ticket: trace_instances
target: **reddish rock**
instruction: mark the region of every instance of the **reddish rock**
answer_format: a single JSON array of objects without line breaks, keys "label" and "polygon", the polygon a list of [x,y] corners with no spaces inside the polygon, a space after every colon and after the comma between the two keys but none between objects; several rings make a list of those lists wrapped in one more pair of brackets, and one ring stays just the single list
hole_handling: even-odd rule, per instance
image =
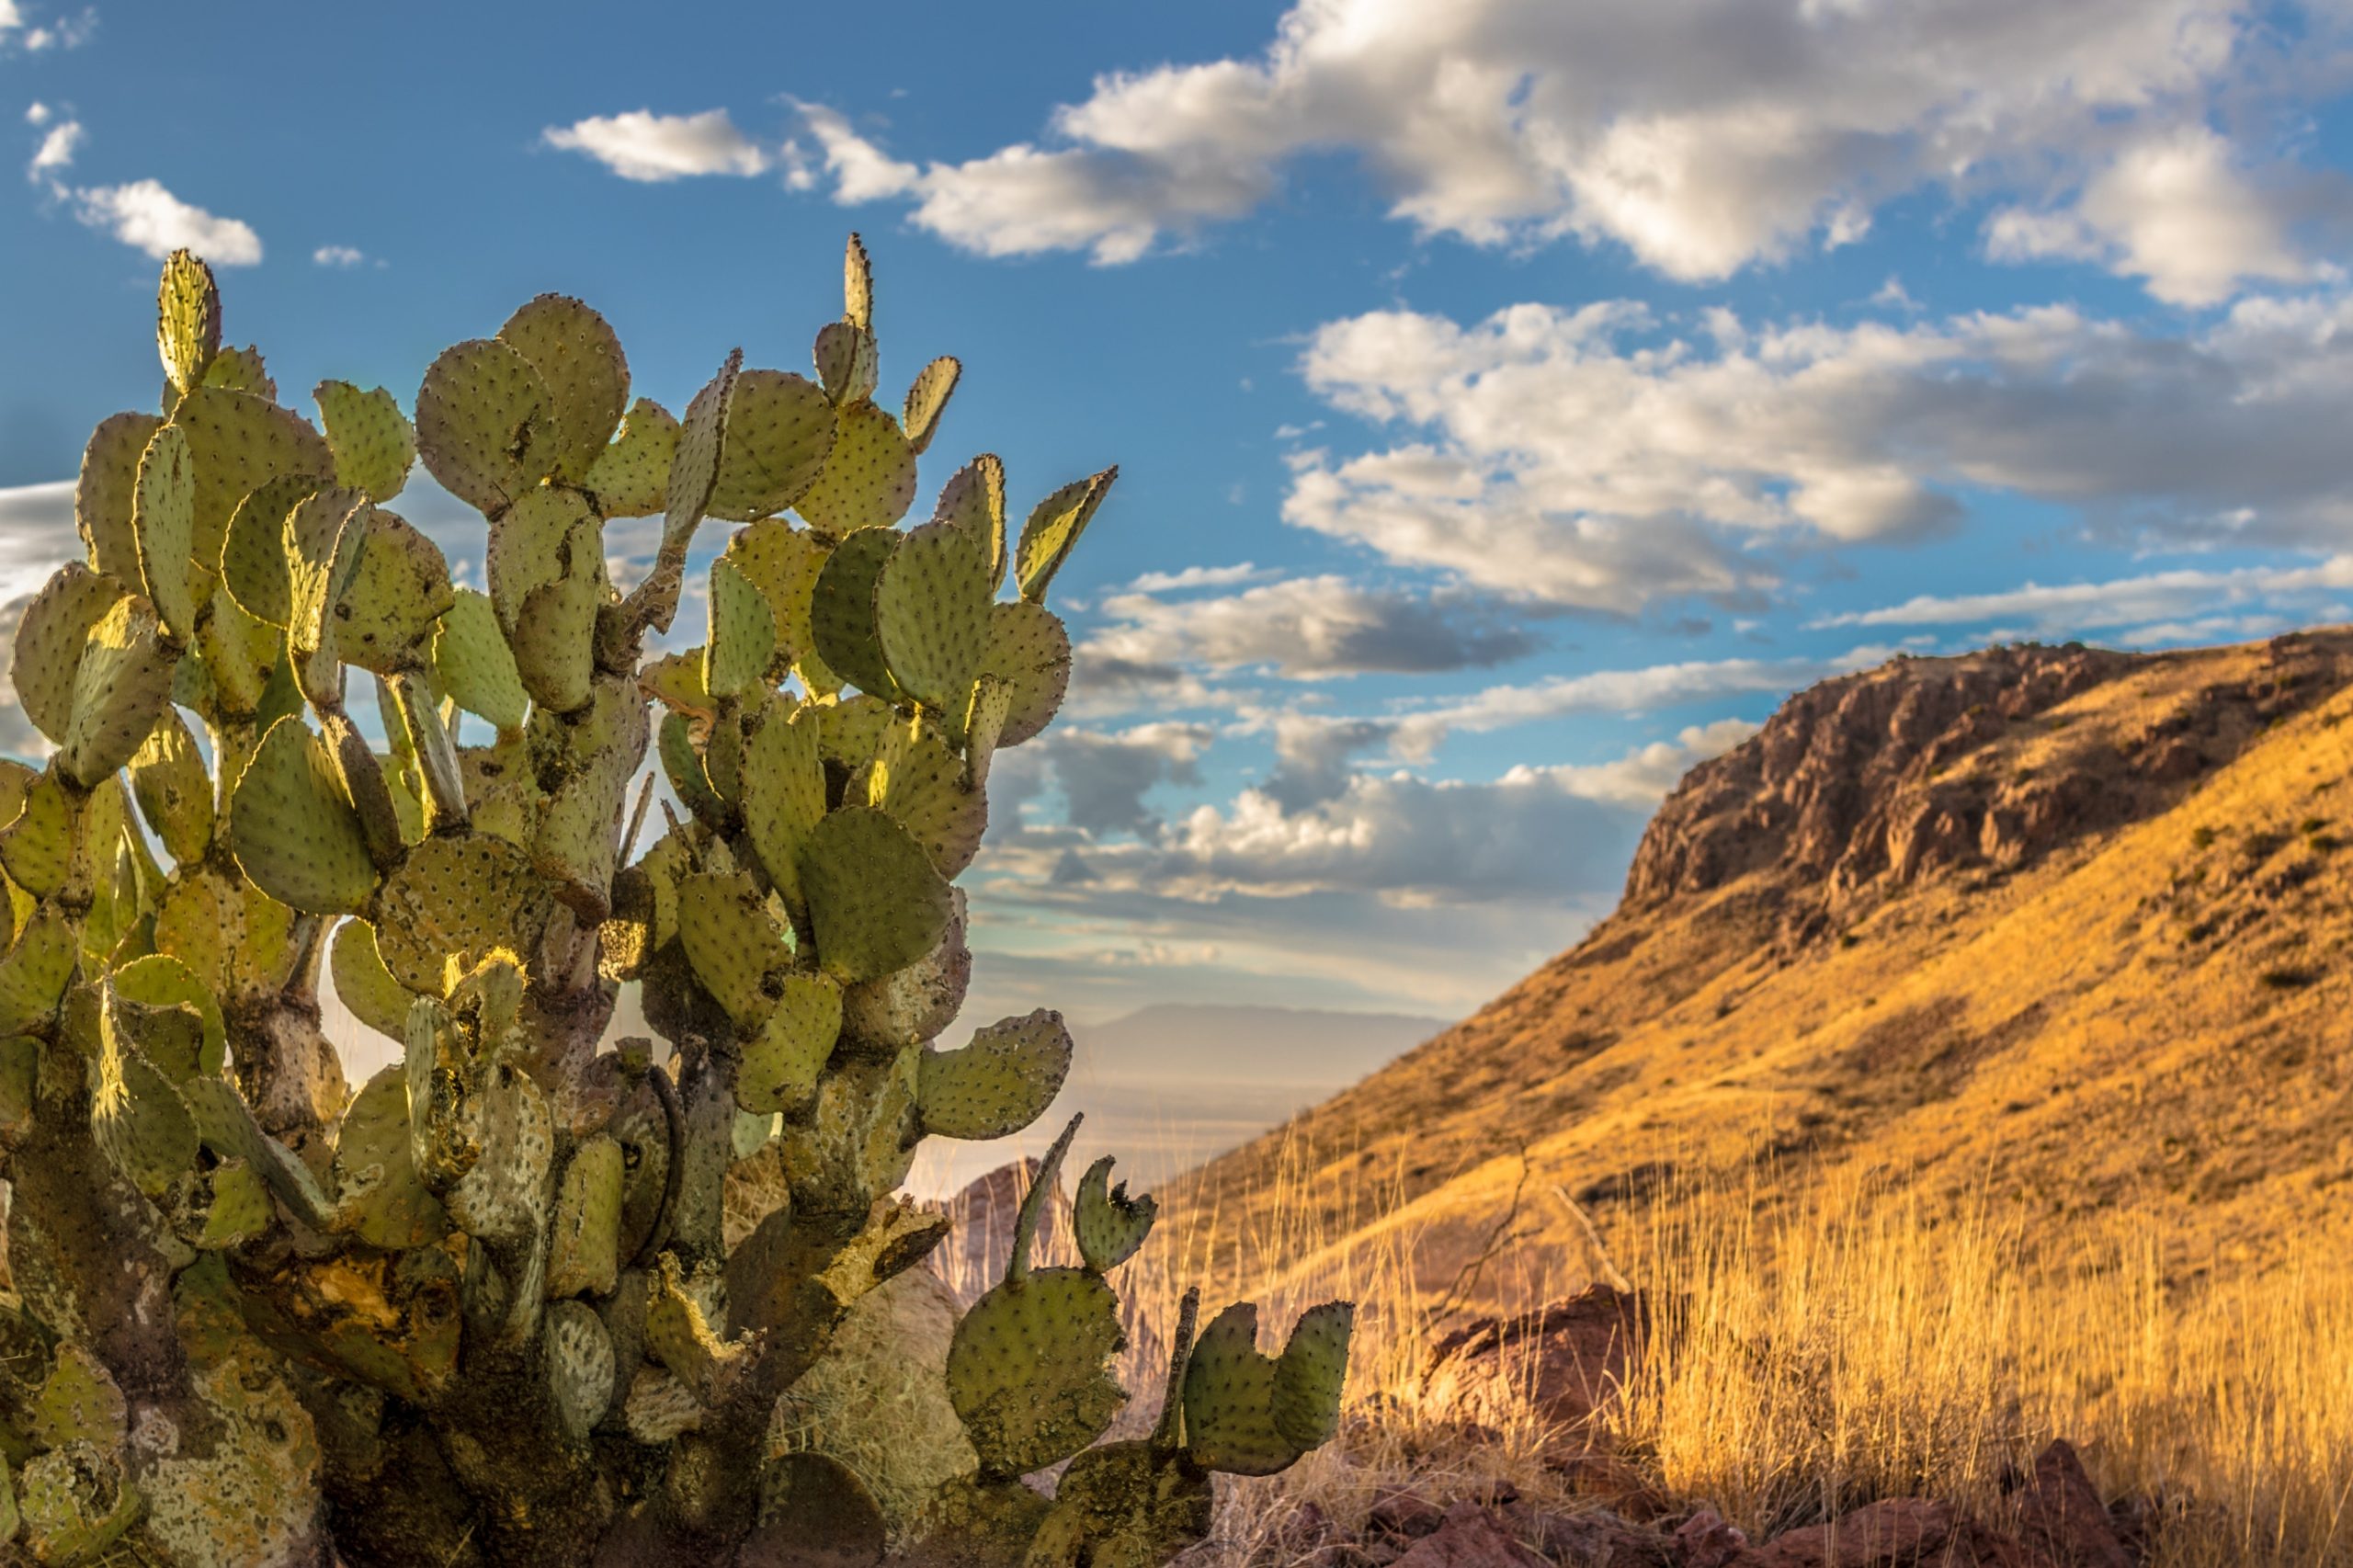
[{"label": "reddish rock", "polygon": [[1705,1506],[1674,1530],[1672,1540],[1678,1568],[1752,1568],[1754,1557],[1745,1534],[1724,1520],[1715,1508]]},{"label": "reddish rock", "polygon": [[1423,1537],[1437,1529],[1445,1518],[1446,1510],[1415,1490],[1403,1488],[1386,1493],[1376,1500],[1368,1513],[1367,1529],[1370,1534],[1410,1538]]},{"label": "reddish rock", "polygon": [[1964,1517],[1948,1504],[1918,1499],[1894,1499],[1873,1504],[1847,1514],[1835,1523],[1784,1533],[1753,1553],[1740,1568],[2033,1568],[2028,1556],[2017,1544]]},{"label": "reddish rock", "polygon": [[2021,1537],[2026,1546],[2057,1568],[2134,1568],[2133,1559],[2118,1540],[2111,1518],[2071,1444],[2061,1438],[2052,1442],[2036,1460],[2031,1476],[2024,1480],[2018,1491],[2021,1511]]},{"label": "reddish rock", "polygon": [[1483,1318],[1438,1340],[1415,1385],[1424,1418],[1503,1428],[1530,1415],[1564,1437],[1580,1434],[1615,1396],[1641,1348],[1649,1320],[1642,1296],[1597,1284],[1574,1298],[1507,1319]]},{"label": "reddish rock", "polygon": [[1562,1451],[1545,1458],[1544,1464],[1572,1491],[1598,1500],[1613,1513],[1640,1522],[1656,1519],[1669,1511],[1671,1503],[1643,1471],[1619,1456],[1601,1450]]},{"label": "reddish rock", "polygon": [[1671,1568],[1677,1562],[1667,1539],[1656,1531],[1640,1528],[1611,1511],[1597,1511],[1587,1514],[1558,1514],[1520,1508],[1505,1510],[1512,1521],[1516,1538],[1531,1545],[1540,1555],[1571,1568]]},{"label": "reddish rock", "polygon": [[1462,1503],[1447,1511],[1438,1529],[1420,1540],[1395,1562],[1395,1568],[1553,1568],[1543,1558],[1515,1539],[1493,1516],[1474,1504]]}]

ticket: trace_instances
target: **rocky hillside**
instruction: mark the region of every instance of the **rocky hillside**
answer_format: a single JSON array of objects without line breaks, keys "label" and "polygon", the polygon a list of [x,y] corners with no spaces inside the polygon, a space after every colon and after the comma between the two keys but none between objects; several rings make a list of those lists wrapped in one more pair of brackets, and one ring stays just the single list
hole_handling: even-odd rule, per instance
[{"label": "rocky hillside", "polygon": [[[1649,826],[1615,915],[1473,1017],[1167,1193],[1216,1270],[1263,1267],[1249,1253],[1293,1257],[1302,1276],[1329,1275],[1347,1248],[1401,1246],[1425,1285],[1486,1306],[1583,1282],[1556,1277],[1581,1234],[1564,1195],[1582,1204],[1620,1254],[1638,1249],[1644,1209],[1660,1191],[1696,1185],[1781,1201],[1791,1181],[1863,1178],[1935,1208],[1991,1200],[2052,1221],[2113,1206],[2148,1213],[2174,1274],[2260,1266],[2292,1227],[2353,1226],[2353,631],[2333,629],[2237,647],[2149,655],[2036,644],[1896,662],[1800,692],[1747,744],[1688,774]],[[2064,1226],[2029,1223],[2029,1263],[2063,1266]]]}]

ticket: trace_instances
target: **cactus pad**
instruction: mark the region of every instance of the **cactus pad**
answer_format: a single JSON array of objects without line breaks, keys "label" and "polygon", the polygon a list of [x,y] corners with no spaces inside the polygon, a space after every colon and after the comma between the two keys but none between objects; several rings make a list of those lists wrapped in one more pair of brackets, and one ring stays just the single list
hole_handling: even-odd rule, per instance
[{"label": "cactus pad", "polygon": [[27,716],[51,741],[63,743],[72,722],[75,676],[93,630],[124,593],[113,579],[70,562],[52,574],[24,610],[15,640],[11,679]]},{"label": "cactus pad", "polygon": [[815,653],[835,675],[863,691],[889,700],[897,695],[878,633],[876,612],[877,588],[885,567],[907,536],[882,528],[852,535],[833,551],[818,575],[811,599],[811,632]]},{"label": "cactus pad", "polygon": [[1188,1450],[1200,1467],[1242,1475],[1270,1475],[1292,1464],[1300,1451],[1276,1426],[1274,1410],[1277,1362],[1256,1349],[1256,1309],[1254,1303],[1237,1302],[1224,1310],[1200,1332],[1186,1370],[1182,1394]]},{"label": "cactus pad", "polygon": [[801,377],[769,369],[750,369],[738,376],[727,422],[725,446],[708,507],[711,517],[746,521],[773,516],[796,503],[822,472],[835,439],[835,414],[824,390]]},{"label": "cactus pad", "polygon": [[371,506],[363,514],[368,528],[355,574],[330,609],[338,621],[335,646],[347,663],[382,676],[420,666],[438,620],[455,604],[447,563],[438,546],[403,518]]},{"label": "cactus pad", "polygon": [[334,989],[345,1006],[361,1023],[395,1040],[404,1040],[406,1016],[415,996],[392,976],[379,953],[375,927],[357,918],[341,924],[333,941],[330,964]]},{"label": "cactus pad", "polygon": [[708,510],[719,477],[742,361],[741,349],[733,351],[712,380],[697,393],[686,410],[665,483],[663,538],[654,571],[640,589],[654,601],[649,607],[649,621],[656,631],[666,631],[674,616],[683,564],[694,533]]},{"label": "cactus pad", "polygon": [[270,480],[284,475],[308,475],[321,484],[329,483],[335,471],[333,454],[324,439],[299,415],[259,396],[230,389],[202,386],[183,398],[171,422],[185,432],[193,459],[196,484],[191,551],[206,585],[221,560],[230,521],[244,499]]},{"label": "cactus pad", "polygon": [[1134,1255],[1150,1233],[1156,1213],[1156,1202],[1147,1195],[1130,1199],[1124,1182],[1113,1186],[1108,1178],[1115,1161],[1108,1155],[1097,1160],[1080,1178],[1074,1200],[1074,1224],[1078,1248],[1087,1267],[1102,1275]]},{"label": "cactus pad", "polygon": [[156,1055],[136,1015],[144,1010],[188,1010],[194,1014],[197,1037],[191,1063],[194,1073],[215,1076],[222,1072],[226,1054],[225,1023],[218,1000],[199,976],[180,960],[165,954],[150,954],[115,969],[107,977],[118,1022],[153,1059]]},{"label": "cactus pad", "polygon": [[129,764],[132,790],[142,818],[176,861],[200,860],[211,841],[214,809],[212,787],[202,755],[187,725],[177,711],[167,707]]},{"label": "cactus pad", "polygon": [[604,1324],[594,1311],[578,1301],[558,1301],[548,1308],[544,1331],[545,1380],[563,1431],[575,1442],[584,1442],[611,1405],[617,1372],[614,1346]]},{"label": "cactus pad", "polygon": [[983,665],[983,672],[1004,681],[1007,687],[1006,715],[996,744],[1001,746],[1017,745],[1040,733],[1052,720],[1067,690],[1071,665],[1071,646],[1062,620],[1041,606],[1027,603],[1000,603],[992,606],[989,642]]},{"label": "cactus pad", "polygon": [[1334,1301],[1303,1311],[1277,1365],[1273,1402],[1274,1424],[1284,1439],[1302,1453],[1331,1440],[1336,1433],[1354,1319],[1354,1303]]},{"label": "cactus pad", "polygon": [[74,973],[78,955],[74,933],[63,915],[52,907],[37,912],[18,933],[14,945],[0,963],[0,1030],[13,1035],[45,1020],[53,1014]]},{"label": "cactus pad", "polygon": [[114,1449],[77,1440],[29,1459],[21,1474],[18,1496],[25,1542],[35,1562],[74,1564],[95,1562],[136,1523],[144,1506],[142,1494],[126,1475]]},{"label": "cactus pad", "polygon": [[551,1199],[550,1170],[555,1146],[552,1116],[543,1093],[529,1076],[501,1065],[489,1067],[485,1085],[471,1097],[473,1115],[468,1131],[481,1151],[474,1164],[442,1197],[450,1221],[458,1229],[483,1241],[515,1243],[533,1238],[548,1215]]},{"label": "cactus pad", "polygon": [[972,957],[966,940],[966,902],[963,890],[954,890],[951,920],[939,943],[921,960],[888,974],[847,988],[844,994],[843,1031],[846,1042],[858,1051],[893,1052],[931,1040],[944,1030],[960,1012],[970,985]]},{"label": "cactus pad", "polygon": [[1054,1099],[1069,1072],[1073,1045],[1059,1012],[1042,1009],[980,1029],[968,1045],[949,1051],[926,1051],[922,1061],[919,1097],[926,1132],[968,1141],[1006,1137],[1032,1124]]},{"label": "cactus pad", "polygon": [[387,880],[379,896],[376,917],[378,946],[386,968],[405,988],[422,994],[441,994],[447,960],[455,956],[469,965],[495,949],[529,953],[548,919],[553,898],[532,871],[525,852],[502,838],[478,833],[430,837],[413,848],[403,865]]},{"label": "cactus pad", "polygon": [[845,983],[875,978],[914,962],[932,949],[946,927],[951,908],[950,891],[918,844],[893,819],[870,808],[845,806],[820,822],[800,860],[801,884],[809,902],[820,962],[826,971]]},{"label": "cactus pad", "polygon": [[174,424],[157,430],[142,460],[134,496],[133,519],[145,591],[176,640],[185,642],[194,632],[198,606],[209,593],[195,549],[195,472],[186,432]]},{"label": "cactus pad", "polygon": [[985,563],[972,537],[956,525],[934,522],[909,531],[879,571],[873,599],[875,632],[888,669],[901,689],[961,729],[974,677],[980,671],[989,635],[991,596]]},{"label": "cactus pad", "polygon": [[220,349],[222,326],[221,301],[213,278],[206,264],[184,248],[170,254],[162,270],[158,292],[157,347],[169,385],[183,394],[202,382],[207,369]]},{"label": "cactus pad", "polygon": [[432,666],[438,686],[467,711],[475,713],[502,732],[519,729],[528,714],[528,699],[512,653],[503,634],[489,597],[476,589],[455,588],[450,606],[442,613],[432,644]]},{"label": "cactus pad", "polygon": [[1024,1475],[1069,1457],[1102,1435],[1127,1398],[1106,1364],[1124,1345],[1116,1296],[1098,1277],[1083,1269],[1040,1269],[992,1288],[962,1316],[951,1340],[947,1370],[949,1399],[973,1443],[984,1478]]},{"label": "cactus pad", "polygon": [[527,357],[496,339],[475,339],[445,349],[427,370],[415,403],[415,440],[426,468],[442,486],[488,516],[502,513],[569,454],[551,393]]},{"label": "cactus pad", "polygon": [[623,1147],[614,1138],[599,1132],[581,1143],[567,1165],[558,1190],[546,1289],[551,1299],[581,1294],[609,1295],[615,1288],[620,1267],[619,1247],[626,1167]]},{"label": "cactus pad", "polygon": [[825,813],[825,778],[818,744],[821,722],[814,710],[779,700],[768,704],[753,725],[745,744],[742,807],[745,824],[762,869],[790,908],[804,905],[798,861]]},{"label": "cactus pad", "polygon": [[411,1115],[405,1066],[396,1062],[381,1070],[363,1086],[344,1113],[333,1162],[339,1221],[368,1245],[391,1250],[430,1244],[448,1233],[448,1221],[441,1205],[418,1177],[411,1154]]},{"label": "cactus pad", "polygon": [[257,887],[293,907],[318,914],[356,913],[365,906],[379,880],[362,826],[324,744],[298,718],[289,717],[273,725],[239,780],[231,806],[232,835],[239,864]]},{"label": "cactus pad", "polygon": [[734,1092],[738,1105],[751,1114],[796,1113],[815,1096],[819,1075],[830,1058],[841,1028],[843,1003],[840,985],[823,974],[790,972],[779,977],[780,993],[758,1032],[745,1043]]},{"label": "cactus pad", "polygon": [[496,338],[529,360],[550,396],[551,412],[551,472],[564,481],[582,483],[604,451],[629,403],[630,373],[620,341],[602,316],[578,300],[552,293],[538,296],[517,310],[500,329]]},{"label": "cactus pad", "polygon": [[783,971],[790,967],[791,955],[776,923],[745,872],[698,872],[682,879],[679,891],[678,936],[696,977],[744,1031],[756,1030],[775,1005]]},{"label": "cactus pad", "polygon": [[1215,1501],[1211,1477],[1140,1440],[1101,1444],[1074,1457],[1056,1485],[1054,1506],[1039,1528],[1023,1560],[1024,1568],[1160,1568],[1211,1532]]},{"label": "cactus pad", "polygon": [[837,539],[861,529],[887,527],[901,519],[915,497],[916,478],[916,455],[893,416],[869,402],[856,402],[838,408],[834,445],[817,479],[799,499],[796,509],[817,530]]},{"label": "cactus pad", "polygon": [[712,698],[733,698],[763,684],[776,644],[776,619],[758,589],[724,555],[712,562],[710,579],[710,631],[705,646],[704,687]]},{"label": "cactus pad", "polygon": [[839,321],[824,324],[816,335],[812,358],[825,395],[836,404],[847,404],[870,398],[877,383],[878,348],[870,333],[849,323]]},{"label": "cactus pad", "polygon": [[870,259],[859,235],[853,231],[847,240],[844,262],[844,321],[870,333],[873,329],[872,308],[872,278]]},{"label": "cactus pad", "polygon": [[1040,503],[1025,523],[1014,555],[1015,576],[1022,601],[1041,604],[1052,578],[1065,561],[1118,476],[1116,466],[1061,488]]},{"label": "cactus pad", "polygon": [[75,525],[84,541],[92,568],[120,580],[134,583],[139,577],[136,539],[133,528],[134,493],[140,462],[150,441],[163,422],[153,415],[123,412],[102,421],[94,430],[85,448],[74,493]]},{"label": "cactus pad", "polygon": [[608,518],[650,516],[663,511],[668,472],[675,458],[680,425],[676,417],[654,400],[640,398],[631,405],[616,439],[598,455],[589,471],[584,484],[597,498],[598,509]]},{"label": "cactus pad", "polygon": [[164,1074],[129,1045],[102,1013],[102,1049],[90,1103],[91,1132],[99,1148],[119,1171],[146,1196],[160,1199],[180,1175],[195,1168],[199,1146],[198,1128],[185,1102]]},{"label": "cactus pad", "polygon": [[364,391],[348,382],[330,380],[320,382],[313,393],[334,460],[336,484],[363,492],[373,501],[383,504],[401,493],[416,456],[415,431],[391,392],[381,387]]},{"label": "cactus pad", "polygon": [[771,665],[771,676],[781,676],[784,667],[813,652],[810,608],[817,581],[829,557],[828,548],[811,534],[781,519],[765,519],[737,531],[723,555],[758,588],[777,622],[778,656]]},{"label": "cactus pad", "polygon": [[952,357],[942,357],[930,361],[915,377],[904,399],[903,427],[913,451],[919,456],[927,449],[961,376],[961,363]]},{"label": "cactus pad", "polygon": [[289,514],[322,485],[309,474],[278,475],[255,490],[235,508],[225,538],[222,562],[223,582],[237,606],[249,615],[272,626],[283,628],[291,618],[290,574],[286,552],[286,524]]},{"label": "cactus pad", "polygon": [[162,631],[147,606],[134,597],[119,600],[92,630],[89,642],[74,676],[73,717],[59,753],[62,765],[82,788],[92,788],[131,760],[169,705],[177,654],[163,642]]},{"label": "cactus pad", "polygon": [[962,528],[979,541],[984,541],[992,597],[1003,580],[1006,555],[1006,488],[1004,462],[994,454],[983,454],[956,472],[944,486],[935,514],[935,520],[951,523]]},{"label": "cactus pad", "polygon": [[884,811],[902,824],[924,848],[941,876],[951,879],[965,869],[978,851],[987,823],[985,798],[967,784],[965,765],[936,731],[897,726],[887,732],[871,762],[852,780],[850,797]]}]

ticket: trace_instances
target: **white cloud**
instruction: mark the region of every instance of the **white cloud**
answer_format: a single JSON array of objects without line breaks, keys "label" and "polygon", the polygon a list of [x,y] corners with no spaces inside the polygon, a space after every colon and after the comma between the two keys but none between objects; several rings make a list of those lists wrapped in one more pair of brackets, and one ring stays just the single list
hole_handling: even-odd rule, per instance
[{"label": "white cloud", "polygon": [[1438,597],[1371,589],[1336,575],[1319,575],[1264,585],[1233,595],[1171,602],[1141,593],[1113,594],[1100,607],[1108,623],[1088,639],[1079,656],[1134,665],[1201,666],[1217,671],[1262,666],[1294,679],[1314,679],[1368,672],[1425,672],[1491,665],[1529,652],[1538,644],[1528,633],[1460,595]]},{"label": "white cloud", "polygon": [[37,181],[51,177],[70,167],[85,134],[83,126],[76,120],[68,119],[50,124],[28,166],[28,176]]},{"label": "white cloud", "polygon": [[313,251],[312,258],[315,265],[336,268],[347,268],[358,267],[367,259],[365,254],[358,248],[340,244],[322,245]]},{"label": "white cloud", "polygon": [[85,7],[76,14],[60,14],[49,24],[28,25],[17,0],[0,0],[0,54],[18,47],[33,54],[55,49],[74,50],[84,45],[95,35],[98,18],[95,7]]},{"label": "white cloud", "polygon": [[2196,125],[2170,129],[2136,142],[2088,181],[2071,208],[2038,211],[2010,206],[1995,213],[1986,228],[1987,254],[1995,260],[2061,259],[2094,262],[2121,276],[2143,278],[2153,296],[2170,303],[2203,307],[2227,300],[2249,281],[2296,282],[2311,278],[2315,269],[2290,236],[2294,213],[2288,191],[2259,188],[2234,164],[2230,146],[2208,127]]},{"label": "white cloud", "polygon": [[584,119],[568,127],[550,127],[541,133],[547,145],[585,153],[626,179],[659,183],[695,175],[757,176],[770,165],[769,154],[733,125],[724,108],[681,116],[660,115],[643,109],[606,117]]},{"label": "white cloud", "polygon": [[1391,192],[1392,215],[1422,230],[1489,244],[1572,236],[1625,245],[1644,264],[1680,279],[1713,278],[1814,243],[1835,247],[1867,233],[1877,204],[1925,186],[1951,186],[1964,195],[2000,178],[2049,177],[2127,127],[2183,123],[2227,80],[2245,87],[2290,49],[2315,61],[2336,58],[2335,26],[2318,16],[2292,42],[2242,0],[1938,0],[1843,6],[1811,0],[1663,0],[1635,9],[1532,0],[1301,0],[1258,55],[1100,75],[1086,98],[1053,113],[1051,145],[1019,142],[977,158],[915,165],[881,151],[829,109],[810,112],[845,200],[913,199],[915,222],[983,255],[1078,249],[1115,263],[1259,206],[1298,157],[1335,150],[1353,153]]},{"label": "white cloud", "polygon": [[74,189],[71,194],[78,220],[161,260],[175,249],[187,247],[215,266],[256,265],[263,258],[263,245],[255,231],[240,220],[219,217],[181,200],[157,181],[149,179],[119,186]]},{"label": "white cloud", "polygon": [[1301,363],[1309,385],[1336,407],[1394,427],[1394,444],[1356,456],[1299,453],[1284,515],[1292,524],[1362,545],[1396,565],[1438,570],[1489,593],[1580,609],[1619,613],[1696,595],[1745,610],[1776,586],[1776,552],[1853,542],[1913,540],[1955,527],[1969,491],[2006,492],[2071,509],[2093,530],[2176,547],[2268,544],[2328,549],[2353,525],[2353,472],[2343,462],[2342,412],[2353,396],[2353,297],[2335,292],[2242,301],[2211,324],[2160,336],[2065,307],[2040,307],[1897,325],[1746,323],[1713,315],[1698,341],[1665,332],[1640,305],[1513,306],[1469,327],[1432,315],[1389,310],[1334,322],[1313,334]]},{"label": "white cloud", "polygon": [[[82,552],[74,520],[74,480],[64,480],[0,489],[0,599],[12,599],[31,594],[69,557],[79,558]],[[0,649],[11,645],[0,640]]]},{"label": "white cloud", "polygon": [[1154,594],[1210,587],[1233,586],[1266,580],[1273,574],[1248,562],[1219,567],[1191,566],[1174,573],[1152,572],[1142,574],[1126,585],[1129,592]]},{"label": "white cloud", "polygon": [[[52,111],[47,104],[36,100],[28,106],[25,117],[27,124],[38,127],[46,124],[51,117]],[[11,25],[6,18],[11,13],[7,8],[9,0],[0,0],[0,28]]]},{"label": "white cloud", "polygon": [[1821,617],[1813,624],[1824,627],[1978,626],[1992,623],[2026,625],[2041,633],[2093,631],[2123,627],[2142,628],[2136,641],[2182,642],[2165,624],[2185,618],[2205,619],[2220,609],[2332,596],[2353,589],[2353,555],[2336,554],[2312,565],[2248,567],[2231,570],[2174,570],[2106,581],[2046,585],[2029,583],[2011,590],[1964,596],[1918,596],[1895,605]]}]

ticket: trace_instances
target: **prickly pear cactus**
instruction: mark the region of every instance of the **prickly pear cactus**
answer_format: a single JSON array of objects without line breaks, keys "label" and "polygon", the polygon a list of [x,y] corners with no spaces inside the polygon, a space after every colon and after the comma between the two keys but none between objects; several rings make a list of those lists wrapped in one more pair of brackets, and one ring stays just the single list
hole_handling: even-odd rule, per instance
[{"label": "prickly pear cactus", "polygon": [[[1154,1209],[1094,1167],[1078,1188],[1078,1266],[1032,1267],[1033,1195],[1005,1274],[921,1368],[964,1471],[908,1503],[904,1477],[867,1479],[816,1443],[777,1453],[770,1423],[862,1299],[925,1258],[947,1223],[898,1193],[922,1137],[1001,1138],[1040,1116],[1067,1074],[1071,1040],[1051,1012],[1006,1020],[944,1045],[971,971],[959,875],[981,845],[992,756],[1042,731],[1066,687],[1071,644],[1045,596],[1115,477],[1111,470],[1054,489],[1009,539],[1004,465],[984,455],[953,473],[929,519],[907,518],[961,367],[931,359],[893,413],[880,403],[871,275],[853,236],[841,317],[817,333],[810,375],[725,363],[677,415],[639,396],[610,327],[580,301],[545,295],[432,362],[413,402],[334,380],[316,389],[317,424],[280,403],[256,349],[225,349],[212,275],[185,252],[165,265],[158,308],[163,407],[108,418],[91,436],[75,499],[86,560],[62,567],[22,617],[12,671],[25,710],[53,747],[41,767],[0,761],[0,1140],[16,1294],[0,1297],[0,1561],[252,1568],[806,1562],[1160,1563],[1207,1529],[1212,1473],[1279,1470],[1334,1431],[1350,1324],[1345,1304],[1309,1312],[1279,1358],[1257,1352],[1250,1310],[1229,1308],[1195,1339],[1188,1297],[1154,1436],[1094,1447],[1129,1396],[1110,1374],[1122,1321],[1108,1276],[1146,1241]],[[485,517],[484,580],[460,586],[436,544],[391,509],[417,463]],[[399,1060],[355,1090],[320,1026],[320,971]],[[608,519],[660,516],[659,553],[624,589],[604,552]],[[700,643],[665,652],[692,572],[708,585]],[[665,1042],[606,1039],[623,981]],[[1021,1477],[1071,1460],[1051,1502]],[[657,770],[682,808],[648,815]]]}]

